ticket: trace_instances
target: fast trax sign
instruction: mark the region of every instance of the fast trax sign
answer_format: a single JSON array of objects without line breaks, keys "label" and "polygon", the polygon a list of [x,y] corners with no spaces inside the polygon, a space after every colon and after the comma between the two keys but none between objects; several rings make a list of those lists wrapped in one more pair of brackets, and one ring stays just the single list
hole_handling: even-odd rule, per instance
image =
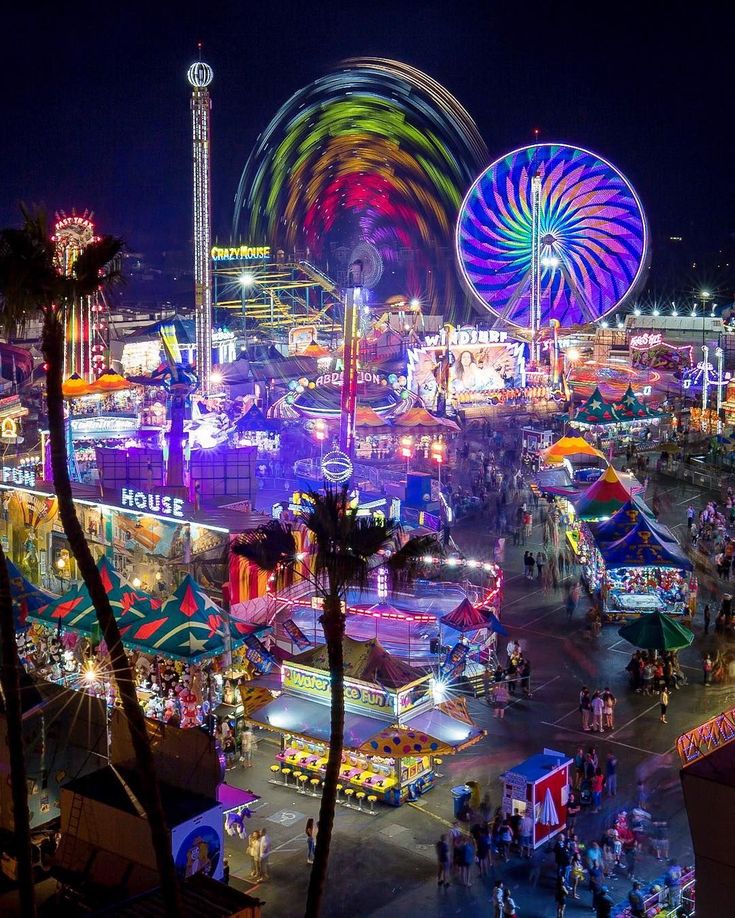
[{"label": "fast trax sign", "polygon": [[185,503],[183,499],[155,491],[144,491],[124,487],[121,491],[121,506],[146,513],[158,514],[175,518],[183,518]]}]

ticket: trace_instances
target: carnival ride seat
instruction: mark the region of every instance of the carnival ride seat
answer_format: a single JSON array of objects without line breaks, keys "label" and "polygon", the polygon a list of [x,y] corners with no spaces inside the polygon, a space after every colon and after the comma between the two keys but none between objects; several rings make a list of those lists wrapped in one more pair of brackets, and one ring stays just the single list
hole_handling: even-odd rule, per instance
[{"label": "carnival ride seat", "polygon": [[376,795],[370,794],[372,795],[368,795],[367,800],[369,804],[369,808],[368,812],[372,815],[376,814],[375,813],[374,805],[378,799]]},{"label": "carnival ride seat", "polygon": [[345,806],[349,808],[354,808],[354,806],[351,802],[351,798],[355,795],[355,791],[353,788],[348,788],[344,790],[346,799]]},{"label": "carnival ride seat", "polygon": [[298,784],[298,792],[304,794],[308,793],[305,786],[307,781],[309,780],[309,776],[306,774],[300,773],[297,778]]}]

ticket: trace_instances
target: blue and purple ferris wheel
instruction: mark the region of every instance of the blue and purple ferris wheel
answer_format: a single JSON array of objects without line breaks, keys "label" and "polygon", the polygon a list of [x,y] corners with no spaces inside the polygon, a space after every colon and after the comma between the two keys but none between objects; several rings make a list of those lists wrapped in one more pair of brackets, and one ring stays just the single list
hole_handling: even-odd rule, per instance
[{"label": "blue and purple ferris wheel", "polygon": [[630,183],[610,162],[582,148],[559,144],[536,144],[513,151],[490,165],[471,186],[460,209],[456,232],[458,264],[466,286],[479,303],[507,323],[530,329],[533,335],[555,318],[562,327],[596,322],[634,296],[645,276],[649,258],[649,233],[641,202]]}]

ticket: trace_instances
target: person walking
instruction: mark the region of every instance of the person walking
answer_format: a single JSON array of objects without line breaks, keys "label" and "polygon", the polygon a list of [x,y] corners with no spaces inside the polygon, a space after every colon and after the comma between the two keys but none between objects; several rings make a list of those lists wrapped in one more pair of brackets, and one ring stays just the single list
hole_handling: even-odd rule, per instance
[{"label": "person walking", "polygon": [[607,886],[603,886],[600,893],[597,898],[596,906],[596,918],[610,918],[615,903],[611,897]]},{"label": "person walking", "polygon": [[711,682],[711,675],[713,668],[713,664],[709,653],[706,653],[703,659],[702,665],[703,671],[703,679],[704,685],[709,685]]},{"label": "person walking", "polygon": [[308,818],[305,831],[307,842],[307,863],[313,863],[315,851],[317,832],[314,819],[312,818]]},{"label": "person walking", "polygon": [[669,861],[664,881],[668,896],[668,904],[670,908],[678,909],[681,904],[682,895],[681,890],[682,868],[674,858]]},{"label": "person walking", "polygon": [[494,717],[504,720],[505,711],[510,698],[506,681],[495,682],[493,689]]},{"label": "person walking", "polygon": [[614,730],[614,725],[613,721],[614,717],[614,710],[616,703],[616,698],[612,691],[606,686],[602,694],[603,706],[603,730]]},{"label": "person walking", "polygon": [[496,880],[491,894],[491,902],[493,906],[493,918],[502,918],[503,913],[504,885],[502,880]]},{"label": "person walking", "polygon": [[603,732],[603,721],[604,703],[599,691],[595,691],[592,697],[590,704],[592,715],[592,732]]},{"label": "person walking", "polygon": [[600,812],[601,808],[602,795],[605,779],[600,768],[598,767],[592,780],[591,784],[593,808],[592,812],[596,813]]},{"label": "person walking", "polygon": [[696,513],[695,508],[690,505],[687,509],[687,527],[690,531],[693,525]]},{"label": "person walking", "polygon": [[506,888],[504,891],[503,906],[503,918],[517,918],[517,907],[512,897],[510,890]]},{"label": "person walking", "polygon": [[664,686],[659,693],[660,713],[660,722],[666,725],[667,721],[666,715],[669,702],[669,694],[668,689]]},{"label": "person walking", "polygon": [[645,901],[641,889],[641,885],[639,881],[634,881],[631,889],[628,895],[628,901],[630,906],[631,918],[645,918],[646,914],[645,907]]},{"label": "person walking", "polygon": [[527,809],[520,821],[519,832],[519,844],[521,857],[531,858],[533,847],[532,839],[533,831],[533,820],[527,807]]},{"label": "person walking", "polygon": [[579,696],[579,709],[581,713],[582,728],[585,732],[589,732],[591,728],[590,723],[592,710],[591,705],[591,699],[589,689],[584,685]]},{"label": "person walking", "polygon": [[617,773],[618,761],[613,752],[609,752],[607,755],[605,772],[607,795],[611,797],[616,796],[617,790]]},{"label": "person walking", "polygon": [[711,615],[710,604],[706,603],[704,607],[703,613],[704,627],[704,636],[708,635],[711,621]]},{"label": "person walking", "polygon": [[248,879],[255,881],[259,881],[261,877],[260,854],[260,832],[256,830],[249,834],[248,839],[247,853],[251,860],[251,872]]},{"label": "person walking", "polygon": [[257,741],[251,727],[249,725],[242,734],[241,745],[241,764],[247,768],[252,767],[253,763],[253,754],[257,747]]},{"label": "person walking", "polygon": [[571,891],[567,886],[563,875],[561,875],[557,878],[555,891],[556,913],[557,918],[564,918],[567,898],[570,895]]},{"label": "person walking", "polygon": [[436,844],[437,862],[437,883],[438,887],[449,887],[450,864],[449,845],[448,836],[444,833]]},{"label": "person walking", "polygon": [[271,850],[271,840],[266,830],[262,829],[260,833],[259,845],[260,847],[260,863],[261,879],[265,880],[269,880],[269,858]]},{"label": "person walking", "polygon": [[543,579],[544,570],[546,563],[546,554],[542,551],[538,551],[536,555],[537,579],[540,583]]},{"label": "person walking", "polygon": [[567,804],[567,826],[570,830],[574,828],[576,821],[581,809],[578,794],[576,789],[572,788],[569,792]]}]

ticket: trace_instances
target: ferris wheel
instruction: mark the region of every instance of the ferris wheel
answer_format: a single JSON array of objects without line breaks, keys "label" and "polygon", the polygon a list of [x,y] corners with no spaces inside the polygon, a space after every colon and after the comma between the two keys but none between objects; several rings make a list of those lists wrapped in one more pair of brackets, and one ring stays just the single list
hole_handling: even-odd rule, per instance
[{"label": "ferris wheel", "polygon": [[458,263],[465,285],[479,303],[507,323],[531,329],[532,337],[553,318],[563,327],[597,321],[621,305],[636,292],[644,278],[649,258],[649,235],[644,211],[634,188],[610,162],[580,147],[558,144],[535,144],[513,151],[490,165],[472,185],[460,209],[455,238]]}]

